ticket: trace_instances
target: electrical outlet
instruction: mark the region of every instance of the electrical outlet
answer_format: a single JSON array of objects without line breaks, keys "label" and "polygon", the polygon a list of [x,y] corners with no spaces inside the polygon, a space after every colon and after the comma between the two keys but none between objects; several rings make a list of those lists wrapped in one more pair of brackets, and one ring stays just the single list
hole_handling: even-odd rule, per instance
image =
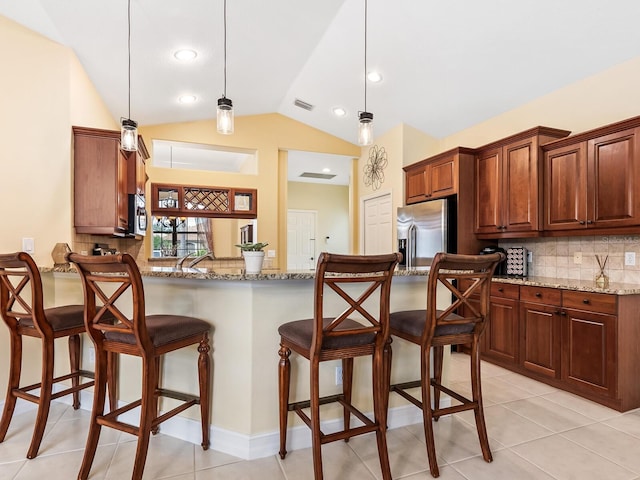
[{"label": "electrical outlet", "polygon": [[527,254],[527,261],[528,263],[532,263],[533,261],[533,253],[532,251],[528,251]]},{"label": "electrical outlet", "polygon": [[625,252],[625,256],[624,258],[625,262],[625,266],[635,266],[636,264],[635,252]]},{"label": "electrical outlet", "polygon": [[270,258],[275,258],[276,256],[276,251],[274,250],[267,250],[267,257]]},{"label": "electrical outlet", "polygon": [[582,252],[575,252],[573,258],[574,264],[582,264]]},{"label": "electrical outlet", "polygon": [[335,384],[338,385],[342,385],[343,381],[343,373],[342,366],[337,366],[335,369]]}]

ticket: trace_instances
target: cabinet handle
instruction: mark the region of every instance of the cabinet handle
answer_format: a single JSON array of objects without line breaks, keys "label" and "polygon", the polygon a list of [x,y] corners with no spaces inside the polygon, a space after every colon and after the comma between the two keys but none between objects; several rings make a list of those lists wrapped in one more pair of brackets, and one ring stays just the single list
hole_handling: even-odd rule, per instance
[{"label": "cabinet handle", "polygon": [[503,292],[503,288],[501,287],[497,289],[499,293],[500,292]]},{"label": "cabinet handle", "polygon": [[565,316],[567,316],[567,312],[563,310],[564,311],[560,311],[560,315]]},{"label": "cabinet handle", "polygon": [[584,304],[589,304],[590,302],[590,300],[588,299],[583,299],[582,302]]},{"label": "cabinet handle", "polygon": [[562,312],[560,310],[556,310],[555,312],[554,310],[554,314],[561,315],[562,315]]},{"label": "cabinet handle", "polygon": [[536,292],[535,295],[535,296],[539,298],[540,297],[542,296],[540,292]]},{"label": "cabinet handle", "polygon": [[580,226],[581,225],[585,225],[586,222],[584,221],[579,221]]},{"label": "cabinet handle", "polygon": [[589,224],[593,224],[595,222],[593,220],[589,220],[585,223]]}]

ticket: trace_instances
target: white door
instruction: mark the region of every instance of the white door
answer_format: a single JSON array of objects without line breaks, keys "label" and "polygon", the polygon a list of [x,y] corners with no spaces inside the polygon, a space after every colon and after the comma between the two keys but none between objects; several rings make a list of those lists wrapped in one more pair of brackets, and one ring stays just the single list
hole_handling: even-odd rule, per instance
[{"label": "white door", "polygon": [[314,270],[316,266],[315,242],[316,220],[317,214],[315,211],[293,210],[288,210],[287,229],[287,270]]},{"label": "white door", "polygon": [[393,247],[392,204],[391,193],[385,194],[365,199],[363,202],[363,252],[368,255],[390,253],[398,250]]}]

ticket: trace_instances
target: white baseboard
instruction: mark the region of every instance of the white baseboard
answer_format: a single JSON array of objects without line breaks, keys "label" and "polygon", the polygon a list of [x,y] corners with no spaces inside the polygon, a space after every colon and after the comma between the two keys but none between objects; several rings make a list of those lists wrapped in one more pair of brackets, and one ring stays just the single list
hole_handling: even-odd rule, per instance
[{"label": "white baseboard", "polygon": [[[248,460],[261,458],[277,454],[279,450],[279,432],[275,431],[259,434],[247,435],[216,427],[210,426],[211,449]],[[198,421],[180,416],[176,416],[161,424],[161,432],[166,435],[199,445],[201,441],[201,427]],[[422,411],[412,405],[390,408],[388,416],[388,428],[392,429],[422,422]],[[292,451],[311,447],[311,436],[309,428],[305,425],[288,428],[287,441],[287,450]],[[342,419],[322,421],[322,430],[326,433],[338,431],[342,426]],[[81,391],[81,409],[91,411],[93,396],[91,392]],[[35,409],[35,404],[19,399],[16,406],[15,415]],[[137,424],[138,418],[135,412],[128,412],[119,418],[128,423]],[[66,404],[71,405],[71,397],[67,396],[55,401]],[[449,406],[450,399],[444,395],[441,401],[442,407]],[[353,426],[360,424],[357,420],[353,421]],[[4,403],[0,402],[0,409]],[[367,415],[372,419],[372,414]]]}]

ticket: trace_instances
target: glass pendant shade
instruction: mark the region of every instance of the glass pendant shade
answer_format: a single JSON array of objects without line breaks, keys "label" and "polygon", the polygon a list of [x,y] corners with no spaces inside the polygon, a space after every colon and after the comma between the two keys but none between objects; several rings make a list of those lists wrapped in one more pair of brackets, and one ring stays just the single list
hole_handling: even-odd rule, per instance
[{"label": "glass pendant shade", "polygon": [[121,118],[121,148],[122,150],[134,152],[138,150],[138,135],[137,128],[138,124],[134,121],[129,119]]},{"label": "glass pendant shade", "polygon": [[358,141],[359,145],[364,146],[371,145],[373,142],[373,114],[369,112],[359,112],[359,118]]},{"label": "glass pendant shade", "polygon": [[217,132],[223,134],[232,134],[234,131],[234,115],[232,101],[226,97],[222,97],[218,99],[217,112]]}]

